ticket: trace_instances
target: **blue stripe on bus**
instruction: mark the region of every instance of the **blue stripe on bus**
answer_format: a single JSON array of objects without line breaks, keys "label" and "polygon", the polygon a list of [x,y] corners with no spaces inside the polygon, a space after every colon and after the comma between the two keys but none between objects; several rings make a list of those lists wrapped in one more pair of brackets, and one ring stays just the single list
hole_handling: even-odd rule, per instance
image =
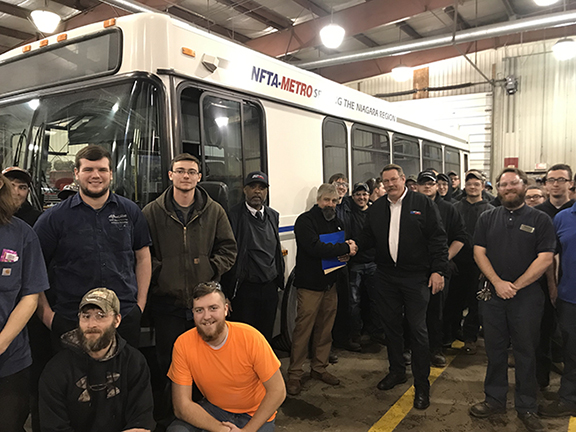
[{"label": "blue stripe on bus", "polygon": [[286,226],[284,227],[279,227],[279,233],[281,233],[290,232],[294,230],[294,226]]}]

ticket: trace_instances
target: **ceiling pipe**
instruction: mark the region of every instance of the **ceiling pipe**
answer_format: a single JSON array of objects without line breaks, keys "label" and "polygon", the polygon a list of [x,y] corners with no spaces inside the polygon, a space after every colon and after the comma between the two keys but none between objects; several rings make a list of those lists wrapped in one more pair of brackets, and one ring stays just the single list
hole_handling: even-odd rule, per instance
[{"label": "ceiling pipe", "polygon": [[450,35],[430,37],[408,42],[399,43],[358,51],[353,53],[333,55],[319,60],[297,62],[291,63],[306,70],[328,67],[391,56],[406,53],[448,46],[518,33],[572,24],[576,23],[576,11],[570,11],[522,19],[460,31]]}]

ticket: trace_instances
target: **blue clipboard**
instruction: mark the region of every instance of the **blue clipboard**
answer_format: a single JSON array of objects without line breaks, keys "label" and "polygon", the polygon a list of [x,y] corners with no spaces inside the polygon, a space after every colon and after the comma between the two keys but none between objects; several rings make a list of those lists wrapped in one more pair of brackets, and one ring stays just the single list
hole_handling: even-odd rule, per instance
[{"label": "blue clipboard", "polygon": [[[322,259],[322,268],[325,274],[327,274],[340,268],[345,267],[346,263],[339,261],[337,256],[333,258]],[[321,234],[319,237],[320,241],[324,243],[336,244],[345,242],[345,231],[338,231],[337,232],[326,234]]]}]

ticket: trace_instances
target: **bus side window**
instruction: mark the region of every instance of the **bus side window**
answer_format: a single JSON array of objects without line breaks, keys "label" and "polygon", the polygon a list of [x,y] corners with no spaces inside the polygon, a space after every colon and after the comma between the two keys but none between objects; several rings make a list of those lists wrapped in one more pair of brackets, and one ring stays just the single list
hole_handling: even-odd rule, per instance
[{"label": "bus side window", "polygon": [[181,99],[181,124],[182,130],[181,134],[182,144],[182,150],[184,153],[188,153],[201,159],[200,132],[200,120],[199,105],[200,91],[195,88],[187,88],[182,92]]},{"label": "bus side window", "polygon": [[402,167],[406,176],[414,175],[417,176],[420,171],[420,150],[418,140],[417,138],[405,135],[395,133],[393,136],[393,162]]},{"label": "bus side window", "polygon": [[352,128],[352,156],[353,166],[352,179],[353,183],[360,182],[364,182],[371,178],[379,177],[382,168],[390,162],[390,142],[388,132],[384,130],[369,127],[361,125],[354,125]]},{"label": "bus side window", "polygon": [[445,146],[445,173],[452,171],[457,173],[461,173],[460,168],[460,155],[459,150]]},{"label": "bus side window", "polygon": [[432,168],[439,172],[443,172],[442,155],[442,146],[438,144],[426,141],[423,141],[423,168],[424,170]]},{"label": "bus side window", "polygon": [[347,144],[348,142],[346,125],[341,121],[336,119],[326,118],[323,123],[322,137],[323,141],[323,159],[324,181],[327,182],[332,175],[336,173],[344,173],[347,177],[348,169],[348,161]]}]

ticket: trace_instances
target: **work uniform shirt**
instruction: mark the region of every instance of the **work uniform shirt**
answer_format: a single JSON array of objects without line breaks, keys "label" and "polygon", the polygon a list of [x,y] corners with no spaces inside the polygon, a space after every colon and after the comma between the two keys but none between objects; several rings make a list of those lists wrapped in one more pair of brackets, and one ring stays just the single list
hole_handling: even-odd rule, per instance
[{"label": "work uniform shirt", "polygon": [[150,245],[151,241],[146,220],[137,205],[126,198],[111,193],[103,207],[96,210],[82,201],[79,193],[45,212],[38,220],[34,227],[40,240],[45,259],[52,271],[51,286],[54,297],[53,311],[69,320],[76,320],[79,304],[83,296],[92,289],[98,287],[105,287],[115,292],[121,302],[121,313],[124,317],[136,304],[137,286],[135,271],[135,251]]},{"label": "work uniform shirt", "polygon": [[[44,291],[49,288],[47,273],[38,239],[33,230],[23,221],[14,217],[9,223],[0,226],[0,329],[3,329],[11,314],[22,297]],[[0,354],[0,378],[15,374],[31,365],[32,361],[28,340],[26,326],[16,337],[8,347],[4,353]]]},{"label": "work uniform shirt", "polygon": [[561,211],[554,219],[554,224],[559,242],[561,269],[561,275],[558,286],[558,298],[569,303],[576,303],[576,203],[571,208]]},{"label": "work uniform shirt", "polygon": [[537,257],[539,253],[555,251],[556,241],[553,224],[550,218],[545,214],[524,204],[521,208],[511,211],[502,206],[485,212],[480,215],[475,231],[474,240],[475,245],[486,248],[486,254],[497,275],[505,281],[513,282],[523,274]]}]

